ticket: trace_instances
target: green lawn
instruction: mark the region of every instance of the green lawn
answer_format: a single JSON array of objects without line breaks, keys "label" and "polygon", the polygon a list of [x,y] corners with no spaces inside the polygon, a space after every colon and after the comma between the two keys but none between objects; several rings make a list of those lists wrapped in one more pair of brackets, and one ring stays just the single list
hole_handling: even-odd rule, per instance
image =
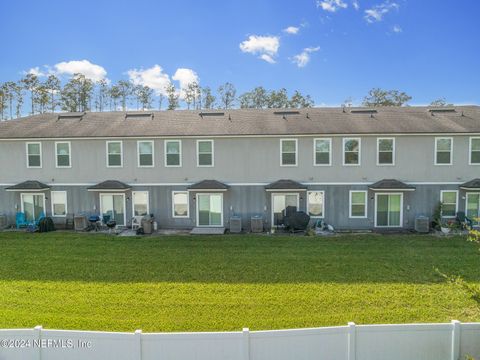
[{"label": "green lawn", "polygon": [[0,232],[0,328],[31,327],[40,324],[48,328],[132,331],[138,328],[148,331],[192,331],[258,329],[309,327],[345,324],[349,321],[360,323],[449,322],[452,318],[464,321],[480,321],[480,311],[478,305],[455,287],[444,282],[435,272],[435,266],[447,273],[462,275],[469,282],[480,283],[480,255],[475,246],[462,237],[440,238],[431,236],[355,235],[327,238],[295,236],[231,236],[209,237],[174,236],[135,238],[114,237],[103,235],[63,233],[35,234]]}]

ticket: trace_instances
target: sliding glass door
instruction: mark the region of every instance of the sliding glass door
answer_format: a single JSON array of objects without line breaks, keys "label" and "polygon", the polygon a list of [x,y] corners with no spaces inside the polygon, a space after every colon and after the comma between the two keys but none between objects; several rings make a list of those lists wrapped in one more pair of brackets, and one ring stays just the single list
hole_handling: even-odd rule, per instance
[{"label": "sliding glass door", "polygon": [[479,225],[480,221],[478,221],[478,218],[480,218],[480,193],[467,193],[466,196],[466,216],[470,219],[472,220],[474,225]]},{"label": "sliding glass door", "polygon": [[223,226],[223,194],[197,194],[197,226],[212,227],[219,227]]},{"label": "sliding glass door", "polygon": [[376,194],[376,202],[375,227],[402,227],[403,209],[403,194],[399,193],[393,193],[391,194]]},{"label": "sliding glass door", "polygon": [[272,222],[273,226],[278,226],[284,224],[284,220],[286,209],[290,206],[295,208],[295,211],[298,211],[299,203],[299,194],[286,194],[278,193],[276,194],[272,194]]},{"label": "sliding glass door", "polygon": [[102,216],[105,215],[109,215],[111,220],[115,220],[117,226],[125,226],[126,221],[125,216],[125,194],[100,194],[100,208]]},{"label": "sliding glass door", "polygon": [[31,222],[39,219],[42,215],[45,216],[45,194],[35,194],[21,193],[21,200],[22,212],[25,213],[25,217],[27,221]]}]

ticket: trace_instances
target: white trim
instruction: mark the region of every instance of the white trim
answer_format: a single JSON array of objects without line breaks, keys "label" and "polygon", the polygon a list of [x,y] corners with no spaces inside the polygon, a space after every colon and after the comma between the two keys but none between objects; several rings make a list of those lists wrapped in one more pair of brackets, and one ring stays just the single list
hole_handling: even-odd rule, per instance
[{"label": "white trim", "polygon": [[269,192],[273,192],[282,191],[280,192],[286,191],[290,191],[301,192],[309,190],[307,189],[303,189],[305,188],[299,189],[294,189],[291,188],[287,189],[265,189],[265,191]]},{"label": "white trim", "polygon": [[[56,168],[70,168],[72,167],[71,158],[71,142],[69,141],[57,141],[54,143],[55,153],[55,162]],[[59,166],[58,163],[58,150],[57,148],[58,144],[68,144],[68,146],[69,166]]]},{"label": "white trim", "polygon": [[394,191],[395,192],[407,192],[414,191],[417,189],[399,189],[391,188],[393,189],[379,188],[369,188],[370,190],[375,191],[390,192]]},{"label": "white trim", "polygon": [[[214,140],[210,139],[197,139],[196,142],[197,163],[197,167],[214,167]],[[211,144],[211,149],[212,161],[211,165],[200,165],[199,162],[199,154],[200,156],[199,149],[199,143],[201,142],[210,142]]]},{"label": "white trim", "polygon": [[[165,140],[164,143],[164,166],[167,167],[182,167],[182,140],[178,139],[173,139],[169,140]],[[179,144],[179,165],[168,165],[167,162],[167,143],[169,143],[170,142],[178,142]],[[213,158],[213,144],[212,146],[212,160]]]},{"label": "white trim", "polygon": [[150,203],[149,191],[143,190],[139,190],[137,191],[132,191],[132,218],[136,216],[135,213],[135,195],[138,193],[146,193],[147,195],[147,215],[151,214],[150,213],[150,207],[149,203]]},{"label": "white trim", "polygon": [[[404,194],[401,192],[383,192],[381,193],[375,193],[374,214],[374,227],[379,228],[403,228],[403,200]],[[399,223],[401,223],[397,226],[389,226],[391,225],[383,226],[378,226],[377,223],[377,209],[378,195],[400,195],[400,219]]]},{"label": "white trim", "polygon": [[[51,202],[51,213],[52,217],[66,217],[66,216],[68,212],[68,208],[67,191],[60,191],[62,190],[54,191],[53,190],[50,192]],[[64,202],[65,208],[65,215],[55,215],[54,210],[54,193],[64,193],[65,195],[65,204]]]},{"label": "white trim", "polygon": [[[379,166],[395,166],[396,154],[396,142],[394,137],[378,137],[377,140],[377,161],[376,165]],[[392,163],[388,163],[384,164],[380,163],[380,149],[379,144],[380,146],[380,140],[392,140]]]},{"label": "white trim", "polygon": [[291,193],[272,193],[271,196],[271,224],[270,222],[271,227],[274,227],[274,199],[275,195],[282,196],[292,195],[296,196],[297,202],[297,210],[298,212],[300,207],[299,198],[299,193],[295,193],[289,192]]},{"label": "white trim", "polygon": [[[368,191],[364,190],[350,190],[349,193],[349,218],[356,219],[363,219],[368,217]],[[352,193],[364,193],[365,197],[364,210],[364,216],[353,216],[352,213],[352,205],[354,205],[352,202]],[[355,204],[358,205],[360,204]]]},{"label": "white trim", "polygon": [[187,189],[187,191],[192,192],[224,192],[228,191],[228,189]]},{"label": "white trim", "polygon": [[[280,166],[283,167],[294,167],[298,166],[298,139],[294,138],[280,138]],[[294,141],[295,143],[295,164],[283,164],[283,142],[285,141]]]},{"label": "white trim", "polygon": [[480,162],[476,163],[472,163],[472,143],[474,139],[476,140],[480,140],[480,137],[471,136],[470,138],[469,136],[469,149],[468,147],[469,152],[468,156],[469,160],[469,165],[480,165]]},{"label": "white trim", "polygon": [[[314,138],[313,141],[313,166],[332,166],[332,139],[330,138],[325,138]],[[319,140],[324,140],[328,141],[329,145],[329,163],[327,164],[316,164],[316,142]]]},{"label": "white trim", "polygon": [[98,189],[87,189],[87,191],[92,192],[125,192],[131,190],[131,188],[125,189],[104,189],[100,188]]},{"label": "white trim", "polygon": [[[209,192],[207,193],[201,193],[196,194],[196,226],[199,227],[207,227],[205,228],[212,227],[223,227],[224,225],[224,212],[223,205],[224,207],[223,200],[223,193]],[[219,225],[199,225],[199,199],[198,201],[199,196],[203,196],[201,195],[219,195],[221,199],[221,224]]]},{"label": "white trim", "polygon": [[[434,156],[434,165],[437,166],[449,166],[453,164],[453,137],[435,137]],[[450,162],[448,163],[437,163],[437,141],[442,139],[446,139],[450,140]],[[442,152],[447,152],[443,150],[442,150]]]},{"label": "white trim", "polygon": [[[311,218],[316,219],[321,219],[325,218],[325,191],[323,190],[309,190],[311,191],[307,191],[306,200],[306,212]],[[322,193],[322,214],[323,215],[319,216],[310,215],[309,206],[310,205],[309,200],[309,194],[312,193],[316,193],[314,192]]]},{"label": "white trim", "polygon": [[[106,141],[106,167],[109,168],[123,168],[123,141],[121,140],[116,140],[114,141]],[[120,160],[121,164],[120,165],[116,165],[110,166],[109,163],[109,152],[108,145],[111,143],[120,143]]]},{"label": "white trim", "polygon": [[[342,165],[345,166],[361,166],[361,138],[359,137],[344,137],[342,143]],[[350,140],[357,140],[358,142],[358,163],[356,164],[346,164],[345,161],[345,143]]]},{"label": "white trim", "polygon": [[[190,197],[190,193],[187,191],[178,190],[174,190],[173,192],[172,190],[172,197],[171,201],[172,209],[172,218],[190,218],[190,213],[189,209],[190,203],[189,205]],[[187,198],[187,214],[188,215],[184,216],[175,215],[175,200],[174,202],[175,194],[186,194]]]},{"label": "white trim", "polygon": [[458,198],[459,194],[458,190],[440,190],[440,201],[442,204],[444,203],[443,198],[443,194],[446,192],[453,192],[456,194],[455,199],[455,215],[453,216],[444,216],[442,212],[441,217],[444,218],[456,218],[456,215],[458,211],[459,200]]},{"label": "white trim", "polygon": [[[44,193],[32,192],[28,192],[24,193],[20,193],[21,212],[25,214],[24,207],[23,195],[38,195],[43,197],[43,212],[45,216],[47,215],[46,212],[46,198]],[[37,219],[35,218],[35,220],[39,220]]]},{"label": "white trim", "polygon": [[[154,141],[152,140],[138,140],[137,143],[137,167],[140,168],[153,168],[155,165],[155,148]],[[152,154],[151,152],[152,158],[152,165],[141,165],[140,162],[140,143],[151,143],[152,147]],[[123,156],[123,147],[122,149],[122,158]]]},{"label": "white trim", "polygon": [[[102,209],[102,195],[121,195],[123,198],[123,204],[124,220],[124,224],[122,225],[117,224],[117,226],[127,226],[126,215],[126,199],[125,193],[106,192],[104,193],[99,193],[99,196],[100,208],[99,210],[101,218],[103,216]],[[112,211],[113,213],[113,208]]]},{"label": "white trim", "polygon": [[[27,168],[35,168],[37,169],[42,168],[43,161],[42,150],[42,143],[40,142],[26,142],[26,164]],[[38,144],[39,146],[40,165],[38,166],[30,166],[29,163],[29,158],[28,145],[31,144]]]}]

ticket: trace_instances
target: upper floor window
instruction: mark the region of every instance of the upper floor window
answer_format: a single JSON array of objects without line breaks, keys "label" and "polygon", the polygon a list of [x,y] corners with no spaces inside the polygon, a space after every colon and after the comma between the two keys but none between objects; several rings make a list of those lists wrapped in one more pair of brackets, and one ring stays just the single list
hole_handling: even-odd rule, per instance
[{"label": "upper floor window", "polygon": [[349,218],[367,218],[367,191],[361,191],[351,190],[349,196]]},{"label": "upper floor window", "polygon": [[324,216],[324,192],[322,191],[309,191],[307,195],[307,211],[309,215],[309,216],[314,217],[323,218]]},{"label": "upper floor window", "polygon": [[453,139],[450,137],[436,137],[435,140],[435,165],[452,165],[452,157]]},{"label": "upper floor window", "polygon": [[41,168],[42,166],[42,150],[41,143],[39,142],[30,142],[26,144],[27,156],[27,167],[32,168]]},{"label": "upper floor window", "polygon": [[394,165],[395,159],[395,138],[377,138],[377,165]]},{"label": "upper floor window", "polygon": [[477,165],[480,164],[480,137],[471,137],[470,139],[469,164],[473,165]]},{"label": "upper floor window", "polygon": [[360,165],[360,160],[361,142],[360,138],[343,138],[343,165]]},{"label": "upper floor window", "polygon": [[297,164],[297,139],[281,139],[281,166],[296,166]]},{"label": "upper floor window", "polygon": [[177,167],[181,166],[181,141],[179,140],[169,140],[165,141],[165,166],[168,167]]},{"label": "upper floor window", "polygon": [[120,141],[107,141],[107,167],[122,167],[123,165],[123,143]]},{"label": "upper floor window", "polygon": [[153,141],[138,141],[137,143],[138,159],[138,166],[141,167],[153,167],[154,165],[154,145]]},{"label": "upper floor window", "polygon": [[197,166],[203,167],[201,166],[209,167],[214,166],[214,147],[213,140],[197,140]]},{"label": "upper floor window", "polygon": [[62,217],[66,216],[67,212],[67,195],[66,191],[51,191],[51,197],[52,215]]},{"label": "upper floor window", "polygon": [[314,139],[314,165],[318,166],[327,165],[331,165],[331,139],[327,138],[323,139]]},{"label": "upper floor window", "polygon": [[63,168],[63,167],[67,168],[71,167],[71,146],[70,142],[56,142],[55,144],[56,158],[56,167],[59,168]]},{"label": "upper floor window", "polygon": [[458,208],[457,206],[458,192],[455,190],[442,190],[441,193],[441,198],[440,200],[442,205],[441,208],[441,213],[442,217],[449,217],[453,218],[456,217],[457,212]]}]

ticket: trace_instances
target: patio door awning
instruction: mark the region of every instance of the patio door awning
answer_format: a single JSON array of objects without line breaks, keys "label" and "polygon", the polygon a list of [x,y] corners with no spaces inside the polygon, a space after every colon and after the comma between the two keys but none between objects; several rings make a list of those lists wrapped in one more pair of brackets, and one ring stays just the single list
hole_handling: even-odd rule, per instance
[{"label": "patio door awning", "polygon": [[385,191],[390,192],[397,191],[401,192],[406,191],[415,191],[416,188],[414,186],[408,185],[398,180],[392,179],[383,179],[369,186],[369,189],[373,191]]},{"label": "patio door awning", "polygon": [[131,189],[131,186],[128,185],[120,181],[114,180],[107,180],[93,186],[87,188],[88,191],[104,191],[109,192],[113,191],[120,192],[126,191]]},{"label": "patio door awning", "polygon": [[198,182],[189,186],[188,189],[190,191],[209,191],[213,192],[217,191],[220,192],[227,191],[230,187],[230,186],[219,181],[215,180],[205,180]]},{"label": "patio door awning", "polygon": [[307,186],[301,184],[301,183],[291,180],[286,179],[282,179],[271,183],[265,186],[265,190],[268,191],[305,191],[307,190]]},{"label": "patio door awning", "polygon": [[460,189],[468,191],[480,191],[480,178],[477,178],[467,182],[460,185]]},{"label": "patio door awning", "polygon": [[34,180],[30,180],[5,188],[6,191],[28,191],[32,192],[39,191],[45,191],[50,189],[50,186],[47,185],[41,182]]}]

